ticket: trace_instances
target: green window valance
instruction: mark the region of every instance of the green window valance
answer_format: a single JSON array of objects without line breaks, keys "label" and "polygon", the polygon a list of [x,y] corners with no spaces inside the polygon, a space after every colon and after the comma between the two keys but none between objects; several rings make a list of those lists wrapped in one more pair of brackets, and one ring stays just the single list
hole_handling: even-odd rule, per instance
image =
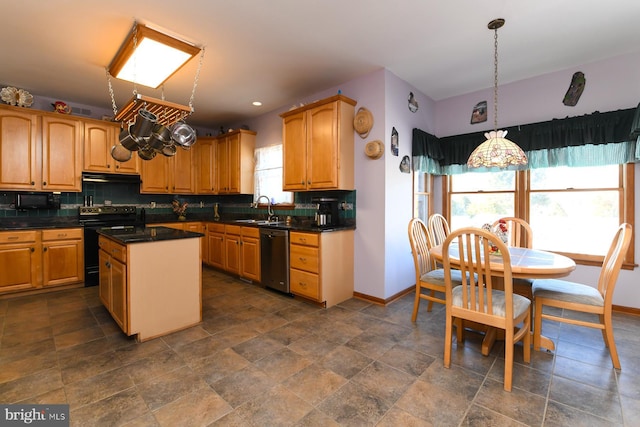
[{"label": "green window valance", "polygon": [[[529,159],[528,165],[514,169],[560,166],[587,166],[633,162],[640,160],[640,105],[635,109],[618,110],[604,113],[597,112],[587,115],[505,128],[508,132],[508,138],[518,144],[525,152]],[[414,170],[436,174],[448,174],[467,172],[466,162],[472,151],[485,140],[484,132],[480,132],[439,138],[416,128],[413,132],[412,142]]]}]

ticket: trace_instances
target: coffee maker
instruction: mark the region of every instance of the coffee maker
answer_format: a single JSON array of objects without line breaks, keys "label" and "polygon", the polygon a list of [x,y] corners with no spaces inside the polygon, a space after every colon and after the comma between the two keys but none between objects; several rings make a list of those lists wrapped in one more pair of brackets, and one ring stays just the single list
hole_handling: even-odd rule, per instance
[{"label": "coffee maker", "polygon": [[312,198],[312,203],[317,204],[317,209],[315,217],[316,225],[320,227],[329,227],[339,225],[339,203],[337,198],[317,197]]}]

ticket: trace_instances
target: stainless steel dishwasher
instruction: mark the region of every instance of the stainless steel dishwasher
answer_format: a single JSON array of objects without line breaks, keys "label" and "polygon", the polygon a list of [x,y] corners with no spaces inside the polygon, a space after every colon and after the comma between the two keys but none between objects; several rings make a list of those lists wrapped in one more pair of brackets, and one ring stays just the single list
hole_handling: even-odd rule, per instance
[{"label": "stainless steel dishwasher", "polygon": [[261,272],[262,284],[267,287],[289,294],[290,293],[289,278],[289,231],[276,229],[260,228],[261,262]]}]

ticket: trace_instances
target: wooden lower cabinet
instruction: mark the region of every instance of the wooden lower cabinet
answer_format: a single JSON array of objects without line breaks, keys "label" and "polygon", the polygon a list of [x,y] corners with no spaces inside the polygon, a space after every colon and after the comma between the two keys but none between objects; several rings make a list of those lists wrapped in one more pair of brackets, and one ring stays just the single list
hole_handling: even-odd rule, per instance
[{"label": "wooden lower cabinet", "polygon": [[99,240],[99,294],[102,302],[121,329],[126,332],[128,331],[127,294],[127,273],[126,256],[127,252],[126,247],[101,236]]},{"label": "wooden lower cabinet", "polygon": [[57,229],[18,231],[6,231],[0,232],[0,293],[7,293],[52,288],[66,285],[81,284],[84,280],[84,244],[82,228],[63,228]]},{"label": "wooden lower cabinet", "polygon": [[207,253],[206,264],[220,269],[232,274],[257,282],[261,282],[260,263],[260,236],[258,227],[239,226],[212,222],[206,224],[206,236],[207,241],[206,248]]},{"label": "wooden lower cabinet", "polygon": [[4,232],[0,232],[0,293],[4,293],[35,289],[38,287],[40,266],[41,265],[40,238],[38,231],[8,231]]},{"label": "wooden lower cabinet", "polygon": [[83,230],[79,228],[73,229],[54,229],[42,231],[43,286],[47,287],[63,285],[71,283],[78,283],[84,281],[84,259]]},{"label": "wooden lower cabinet", "polygon": [[345,230],[320,233],[290,232],[290,291],[294,294],[323,304],[327,308],[353,297],[354,283],[354,230]]},{"label": "wooden lower cabinet", "polygon": [[260,239],[259,228],[255,227],[241,227],[241,252],[240,256],[241,260],[241,269],[240,276],[256,282],[261,282],[261,272],[260,268],[261,264],[260,255]]}]

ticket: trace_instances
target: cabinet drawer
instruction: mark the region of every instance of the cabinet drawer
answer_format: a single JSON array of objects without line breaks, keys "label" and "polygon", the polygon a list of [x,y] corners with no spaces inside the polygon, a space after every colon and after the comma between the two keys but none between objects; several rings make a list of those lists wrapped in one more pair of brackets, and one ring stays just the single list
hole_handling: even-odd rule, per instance
[{"label": "cabinet drawer", "polygon": [[290,245],[290,267],[307,271],[309,272],[318,273],[319,269],[318,249],[317,248],[298,245]]},{"label": "cabinet drawer", "polygon": [[217,223],[213,223],[209,222],[206,226],[207,226],[207,230],[210,232],[220,233],[224,233],[225,229],[225,224]]},{"label": "cabinet drawer", "polygon": [[225,233],[227,234],[240,235],[241,233],[241,226],[231,225],[225,225]]},{"label": "cabinet drawer", "polygon": [[30,242],[35,242],[36,240],[38,231],[7,231],[3,232],[0,232],[0,243],[7,243]]},{"label": "cabinet drawer", "polygon": [[242,227],[242,228],[241,232],[243,237],[250,237],[259,238],[260,236],[260,232],[258,227]]},{"label": "cabinet drawer", "polygon": [[76,239],[82,239],[83,235],[83,230],[78,228],[74,228],[72,229],[50,229],[42,231],[42,241],[58,240]]},{"label": "cabinet drawer", "polygon": [[125,245],[121,245],[103,236],[100,236],[98,244],[99,248],[103,250],[114,258],[126,264],[126,256],[127,254]]},{"label": "cabinet drawer", "polygon": [[319,234],[314,233],[290,232],[290,243],[295,244],[310,246],[315,246],[315,247],[319,246]]},{"label": "cabinet drawer", "polygon": [[301,295],[319,301],[320,297],[318,275],[291,268],[290,273],[290,290],[292,293]]}]

